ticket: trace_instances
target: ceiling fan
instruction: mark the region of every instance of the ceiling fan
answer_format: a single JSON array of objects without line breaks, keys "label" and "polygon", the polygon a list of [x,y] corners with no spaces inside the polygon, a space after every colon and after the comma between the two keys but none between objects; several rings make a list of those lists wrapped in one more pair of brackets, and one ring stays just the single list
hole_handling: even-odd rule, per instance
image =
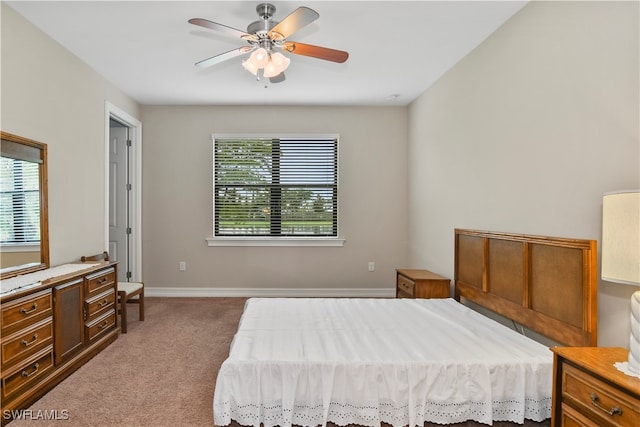
[{"label": "ceiling fan", "polygon": [[280,52],[286,52],[339,63],[345,62],[348,58],[348,52],[286,40],[289,36],[319,18],[319,14],[312,9],[305,7],[299,7],[280,22],[274,21],[272,17],[276,10],[275,6],[269,3],[262,3],[255,7],[260,19],[248,25],[247,32],[201,18],[195,18],[188,20],[191,24],[217,31],[232,37],[238,37],[249,44],[195,63],[200,68],[208,67],[250,52],[251,56],[243,62],[243,67],[260,79],[262,75],[273,83],[284,81],[284,72],[291,60]]}]

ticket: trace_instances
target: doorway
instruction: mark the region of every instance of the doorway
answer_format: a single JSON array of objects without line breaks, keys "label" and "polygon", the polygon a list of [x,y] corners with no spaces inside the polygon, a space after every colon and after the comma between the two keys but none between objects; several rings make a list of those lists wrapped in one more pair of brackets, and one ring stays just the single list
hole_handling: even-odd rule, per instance
[{"label": "doorway", "polygon": [[105,156],[106,160],[106,208],[105,219],[106,227],[105,234],[106,248],[109,252],[110,258],[118,262],[118,281],[141,281],[141,205],[140,201],[141,185],[141,122],[111,104],[107,103]]}]

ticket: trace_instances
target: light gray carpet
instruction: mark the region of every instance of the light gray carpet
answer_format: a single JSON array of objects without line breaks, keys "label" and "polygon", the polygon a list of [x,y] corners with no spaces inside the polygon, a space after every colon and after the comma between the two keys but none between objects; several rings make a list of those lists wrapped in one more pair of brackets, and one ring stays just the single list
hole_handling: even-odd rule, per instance
[{"label": "light gray carpet", "polygon": [[220,364],[226,359],[246,298],[146,298],[145,321],[139,322],[137,305],[128,305],[128,334],[121,334],[117,340],[29,408],[35,417],[39,411],[58,411],[59,415],[68,414],[68,420],[14,420],[9,427],[34,426],[42,427],[49,426],[117,427],[154,426],[213,426],[212,402],[215,380]]}]

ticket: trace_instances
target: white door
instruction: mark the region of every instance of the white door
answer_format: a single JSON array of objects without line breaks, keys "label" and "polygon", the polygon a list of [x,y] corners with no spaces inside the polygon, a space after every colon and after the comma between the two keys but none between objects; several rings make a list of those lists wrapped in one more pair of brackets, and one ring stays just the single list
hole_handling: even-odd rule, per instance
[{"label": "white door", "polygon": [[118,270],[118,281],[126,282],[130,276],[130,217],[129,213],[130,207],[130,189],[129,142],[129,127],[110,118],[109,137],[109,245],[110,260],[119,261]]}]

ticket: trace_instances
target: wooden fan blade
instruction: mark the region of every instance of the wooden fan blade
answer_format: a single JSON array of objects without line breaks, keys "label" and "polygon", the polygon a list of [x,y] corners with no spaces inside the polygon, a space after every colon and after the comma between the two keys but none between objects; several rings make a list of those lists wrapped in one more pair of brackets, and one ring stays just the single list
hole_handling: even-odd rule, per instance
[{"label": "wooden fan blade", "polygon": [[300,55],[308,56],[320,59],[341,63],[345,62],[349,56],[349,52],[322,47],[290,41],[283,44],[282,48],[288,52]]},{"label": "wooden fan blade", "polygon": [[233,58],[248,52],[252,50],[252,48],[248,46],[243,47],[239,48],[214,56],[209,58],[195,63],[196,66],[200,68],[205,68],[222,62]]},{"label": "wooden fan blade", "polygon": [[245,39],[252,39],[256,38],[255,36],[234,28],[221,24],[204,19],[198,18],[191,18],[188,22],[192,24],[217,31],[233,37],[239,37]]},{"label": "wooden fan blade", "polygon": [[278,37],[285,39],[302,28],[319,18],[319,14],[312,9],[305,7],[299,7],[285,18],[270,31],[270,35],[277,32]]}]

